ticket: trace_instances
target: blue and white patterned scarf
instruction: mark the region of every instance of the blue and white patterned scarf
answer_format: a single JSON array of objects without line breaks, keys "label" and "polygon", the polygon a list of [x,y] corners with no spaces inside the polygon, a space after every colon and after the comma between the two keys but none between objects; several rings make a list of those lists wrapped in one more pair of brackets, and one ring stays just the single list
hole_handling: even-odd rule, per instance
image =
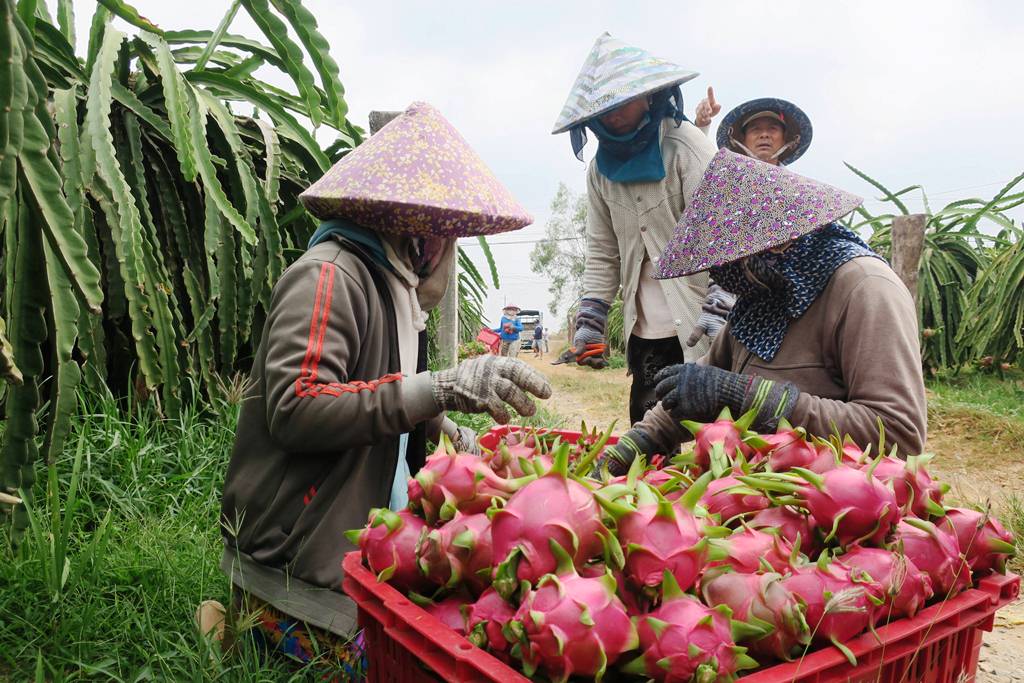
[{"label": "blue and white patterned scarf", "polygon": [[864,256],[882,258],[854,233],[837,223],[830,223],[822,229],[799,238],[782,253],[763,252],[747,258],[746,268],[768,287],[751,282],[746,275],[742,262],[738,261],[710,269],[711,278],[726,290],[737,295],[737,301],[729,317],[731,334],[755,355],[770,363],[781,346],[790,322],[800,318],[824,290],[836,269],[851,259]]}]

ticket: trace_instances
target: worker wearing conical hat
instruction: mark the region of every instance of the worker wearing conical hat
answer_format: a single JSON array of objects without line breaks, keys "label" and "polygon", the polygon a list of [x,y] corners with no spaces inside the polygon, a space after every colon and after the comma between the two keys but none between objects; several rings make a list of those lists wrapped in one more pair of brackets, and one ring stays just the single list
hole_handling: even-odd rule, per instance
[{"label": "worker wearing conical hat", "polygon": [[[509,422],[509,406],[525,416],[536,411],[528,393],[547,399],[552,389],[543,377],[518,360],[486,355],[438,372],[426,372],[425,311],[438,303],[445,289],[457,237],[493,234],[522,228],[532,220],[456,131],[434,108],[418,102],[341,160],[299,198],[322,222],[304,255],[288,268],[276,285],[239,421],[222,499],[225,551],[221,564],[239,590],[263,610],[266,640],[303,660],[316,655],[301,649],[306,626],[318,629],[321,644],[347,638],[355,627],[356,607],[341,591],[343,553],[353,549],[342,532],[364,526],[371,508],[403,509],[408,502],[406,482],[424,461],[426,440],[438,440],[438,423],[445,410],[490,414],[501,423]],[[450,427],[446,430],[464,451],[475,447],[475,436]]]},{"label": "worker wearing conical hat", "polygon": [[710,346],[705,339],[692,348],[684,344],[693,329],[707,291],[706,273],[659,283],[652,278],[659,257],[715,149],[708,139],[684,118],[681,85],[699,75],[604,34],[597,39],[572,88],[552,133],[569,132],[574,153],[580,158],[589,133],[597,137],[597,153],[587,172],[588,211],[586,261],[583,277],[584,292],[572,335],[572,346],[557,362],[573,361],[598,368],[607,366],[605,328],[609,308],[621,287],[628,364],[632,375],[630,415],[637,420],[655,402],[653,378],[662,367],[700,357]]},{"label": "worker wearing conical hat", "polygon": [[884,426],[886,442],[897,446],[902,457],[921,453],[926,437],[927,416],[915,305],[905,285],[882,258],[838,221],[859,206],[861,199],[834,187],[723,149],[716,155],[659,264],[657,277],[674,278],[710,269],[713,278],[739,297],[726,327],[716,339],[707,358],[662,370],[656,392],[660,402],[603,457],[611,472],[623,471],[635,454],[674,453],[688,433],[679,426],[682,420],[710,422],[726,407],[735,418],[750,411],[751,428],[761,433],[774,431],[783,419],[816,435],[847,434],[858,444],[878,443],[878,422]]}]

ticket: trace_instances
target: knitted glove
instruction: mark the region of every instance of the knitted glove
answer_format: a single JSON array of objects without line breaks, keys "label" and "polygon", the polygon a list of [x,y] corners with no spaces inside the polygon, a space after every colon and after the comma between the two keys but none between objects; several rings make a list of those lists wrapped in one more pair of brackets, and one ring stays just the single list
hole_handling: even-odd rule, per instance
[{"label": "knitted glove", "polygon": [[722,289],[719,285],[712,283],[708,291],[705,301],[702,305],[702,311],[692,332],[686,343],[689,348],[696,345],[705,334],[713,341],[725,323],[729,314],[735,303],[736,296]]},{"label": "knitted glove", "polygon": [[586,298],[581,301],[580,306],[576,319],[576,330],[573,341],[573,346],[570,350],[576,363],[597,369],[602,369],[608,366],[607,351],[607,344],[605,336],[605,330],[610,304],[602,300]]},{"label": "knitted glove", "polygon": [[455,448],[458,452],[471,454],[480,456],[482,454],[478,439],[478,435],[475,430],[464,426],[457,426],[455,433],[450,437]]},{"label": "knitted glove", "polygon": [[736,417],[757,407],[757,413],[750,427],[756,431],[775,431],[780,419],[789,417],[801,392],[791,382],[778,382],[751,375],[739,374],[715,367],[686,363],[665,368],[655,377],[657,398],[674,419],[707,422],[714,420],[724,407],[728,407]]},{"label": "knitted glove", "polygon": [[550,398],[552,392],[550,384],[542,375],[521,361],[511,358],[486,355],[465,361],[454,368],[432,373],[432,393],[438,407],[443,410],[452,409],[468,413],[489,413],[499,424],[506,424],[512,419],[506,407],[507,403],[522,416],[532,416],[536,411],[536,406],[528,396],[527,391],[542,399]]},{"label": "knitted glove", "polygon": [[611,476],[618,476],[626,474],[631,464],[637,456],[645,456],[649,462],[655,451],[655,447],[653,443],[643,431],[633,428],[621,436],[616,444],[608,447],[602,452],[595,462],[592,476],[598,477],[606,466]]}]

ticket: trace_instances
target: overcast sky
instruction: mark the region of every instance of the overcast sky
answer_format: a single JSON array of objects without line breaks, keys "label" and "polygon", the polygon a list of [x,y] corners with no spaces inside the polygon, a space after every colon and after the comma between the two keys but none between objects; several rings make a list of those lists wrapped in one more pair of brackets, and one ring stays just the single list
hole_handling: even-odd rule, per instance
[{"label": "overcast sky", "polygon": [[[1019,1],[943,0],[824,2],[819,0],[644,3],[636,2],[416,2],[303,0],[316,15],[340,68],[352,119],[364,128],[371,109],[401,109],[414,100],[430,101],[454,124],[537,220],[533,227],[492,238],[503,287],[490,295],[490,308],[496,316],[504,300],[545,310],[549,299],[545,282],[529,269],[530,241],[542,237],[549,204],[560,181],[583,192],[585,167],[572,156],[567,135],[550,136],[551,127],[595,38],[603,31],[702,74],[682,87],[688,117],[710,83],[725,109],[754,97],[775,96],[791,100],[806,110],[814,126],[813,144],[794,169],[870,198],[878,194],[842,166],[845,160],[895,189],[920,182],[928,191],[934,208],[967,196],[991,197],[1005,182],[1024,170],[1024,3]],[[132,0],[140,12],[164,28],[214,28],[229,4],[226,0]],[[94,2],[76,2],[80,39],[86,34]],[[232,27],[232,32],[258,35],[243,11]],[[912,208],[922,208],[919,196],[908,199]]]}]

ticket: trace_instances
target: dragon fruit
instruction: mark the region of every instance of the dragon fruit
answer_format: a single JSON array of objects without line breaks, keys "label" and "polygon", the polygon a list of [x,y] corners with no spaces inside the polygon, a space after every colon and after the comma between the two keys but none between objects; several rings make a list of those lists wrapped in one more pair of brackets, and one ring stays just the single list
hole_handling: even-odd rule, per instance
[{"label": "dragon fruit", "polygon": [[787,541],[792,545],[796,545],[798,535],[800,540],[800,548],[804,551],[809,553],[816,548],[816,536],[815,531],[817,525],[813,517],[789,506],[780,506],[757,511],[745,521],[745,525],[752,529],[775,529],[779,536]]},{"label": "dragon fruit", "polygon": [[868,586],[871,591],[876,583],[879,589],[872,595],[885,602],[876,614],[879,621],[891,618],[913,617],[933,595],[930,578],[920,570],[905,555],[884,549],[854,546],[835,560],[851,571],[852,578],[858,580],[858,572],[864,572],[870,579]]},{"label": "dragon fruit", "polygon": [[361,549],[363,562],[377,575],[379,581],[388,582],[402,590],[415,591],[427,589],[431,584],[419,570],[416,559],[416,549],[421,536],[427,528],[425,522],[408,510],[396,512],[383,508],[375,508],[370,511],[367,527],[346,532],[347,539]]},{"label": "dragon fruit", "polygon": [[410,593],[409,598],[421,607],[429,614],[446,626],[461,635],[467,635],[467,615],[472,604],[472,598],[463,592],[458,592],[439,601],[435,601],[416,593]]},{"label": "dragon fruit", "polygon": [[753,573],[759,571],[772,571],[784,574],[790,571],[799,553],[788,541],[775,534],[749,528],[744,528],[725,538],[710,540],[714,555],[721,558],[708,563],[705,572],[706,576],[714,576],[730,569],[742,573]]},{"label": "dragon fruit", "polygon": [[422,537],[417,550],[418,565],[422,573],[437,585],[451,589],[464,582],[474,594],[479,594],[490,584],[492,563],[491,522],[485,513],[467,515],[457,513],[455,518],[439,528],[430,530]]},{"label": "dragon fruit", "polygon": [[516,480],[505,479],[499,476],[479,457],[469,454],[460,454],[448,449],[450,443],[441,446],[426,461],[424,465],[408,483],[408,493],[411,506],[415,509],[420,509],[429,523],[451,520],[457,511],[469,514],[485,512],[495,500],[506,500],[523,485],[535,477],[529,476]]},{"label": "dragon fruit", "polygon": [[710,470],[714,446],[719,445],[727,457],[732,458],[739,452],[746,460],[756,453],[754,449],[743,440],[754,435],[748,431],[753,415],[745,415],[738,421],[733,420],[729,409],[725,408],[715,421],[707,424],[684,420],[681,424],[689,430],[695,438],[693,456],[696,466],[702,471]]},{"label": "dragon fruit", "polygon": [[608,667],[616,662],[621,654],[638,647],[637,632],[621,600],[617,597],[615,580],[609,573],[599,578],[585,578],[578,575],[571,557],[552,539],[550,543],[551,553],[558,558],[557,572],[542,577],[535,589],[526,592],[514,619],[506,626],[506,639],[516,642],[511,651],[523,660],[526,676],[532,676],[539,667],[553,680],[565,682],[572,675],[591,676],[600,681]]},{"label": "dragon fruit", "polygon": [[707,540],[702,537],[699,524],[692,513],[693,507],[710,478],[709,473],[691,487],[679,504],[673,504],[644,482],[637,482],[637,508],[613,502],[599,495],[596,499],[616,521],[617,538],[624,552],[624,573],[632,584],[641,588],[648,597],[659,596],[663,573],[668,570],[685,590],[694,585],[707,559]]},{"label": "dragon fruit", "polygon": [[815,462],[819,455],[818,449],[808,440],[806,431],[802,428],[793,428],[786,420],[781,420],[777,432],[771,435],[765,435],[761,437],[769,446],[758,449],[760,453],[764,453],[771,470],[778,472],[785,471],[798,467],[807,468]]},{"label": "dragon fruit", "polygon": [[804,505],[823,528],[830,530],[824,541],[836,538],[843,547],[863,542],[880,544],[900,517],[894,492],[874,478],[871,471],[864,472],[849,466],[840,466],[821,475],[802,468],[793,469],[793,474],[769,473],[739,477],[740,481],[754,487],[777,492],[794,494],[796,498],[779,502]]},{"label": "dragon fruit", "polygon": [[814,641],[824,644],[832,643],[845,655],[852,665],[856,665],[856,658],[844,643],[867,629],[875,620],[876,601],[874,595],[881,590],[877,585],[873,586],[868,582],[854,581],[849,570],[836,563],[829,563],[826,555],[822,555],[817,564],[797,568],[782,580],[782,585],[798,598],[805,607],[805,618],[812,631]]},{"label": "dragon fruit", "polygon": [[552,462],[551,457],[543,450],[543,440],[537,432],[523,431],[514,431],[503,437],[494,451],[484,458],[487,463],[496,474],[506,479],[513,479],[535,474],[539,467],[542,472],[550,469]]},{"label": "dragon fruit", "polygon": [[664,579],[664,594],[661,606],[653,612],[636,619],[642,654],[624,666],[623,671],[661,681],[676,683],[692,681],[733,681],[740,670],[754,668],[759,664],[746,655],[746,648],[735,645],[735,639],[766,636],[764,629],[731,620],[732,614],[728,606],[709,608],[681,590],[670,573],[666,572]]},{"label": "dragon fruit", "polygon": [[771,504],[771,500],[759,491],[744,485],[742,481],[743,473],[736,469],[733,474],[716,479],[710,482],[700,501],[709,513],[718,515],[723,524],[738,516],[769,508]]},{"label": "dragon fruit", "polygon": [[[905,461],[891,455],[882,458],[874,468],[873,475],[885,484],[892,484],[898,506],[905,516],[910,514],[926,520],[929,516],[943,516],[944,510],[940,504],[943,492],[941,487],[934,483],[924,467],[933,456],[911,456]],[[861,469],[867,469],[872,465],[863,465]]]},{"label": "dragon fruit", "polygon": [[961,556],[956,536],[930,522],[914,518],[906,518],[897,525],[892,548],[901,550],[913,564],[930,577],[935,595],[947,598],[960,592],[970,586],[972,578],[970,568]]},{"label": "dragon fruit", "polygon": [[740,573],[728,572],[701,584],[701,593],[706,604],[712,607],[723,605],[729,606],[735,619],[762,629],[767,634],[746,641],[752,653],[774,656],[779,659],[789,660],[811,642],[811,632],[804,615],[804,607],[782,583],[783,576],[776,573]]},{"label": "dragon fruit", "polygon": [[1015,554],[1014,538],[998,521],[987,513],[963,508],[950,508],[939,522],[940,526],[951,532],[956,537],[960,551],[974,572],[986,572],[994,569],[1004,573],[1006,560]]},{"label": "dragon fruit", "polygon": [[567,476],[569,445],[565,443],[555,451],[553,467],[548,473],[520,488],[492,518],[493,557],[500,562],[495,576],[494,585],[504,597],[509,598],[519,586],[520,581],[534,582],[557,569],[557,559],[550,549],[549,540],[568,550],[577,566],[581,566],[614,542],[602,521],[599,507],[592,492],[586,486]]},{"label": "dragon fruit", "polygon": [[504,635],[503,630],[507,623],[515,617],[516,608],[503,599],[499,593],[492,588],[488,588],[467,610],[466,626],[469,640],[478,647],[487,649],[498,655],[503,659],[507,659],[507,655],[510,645]]}]

